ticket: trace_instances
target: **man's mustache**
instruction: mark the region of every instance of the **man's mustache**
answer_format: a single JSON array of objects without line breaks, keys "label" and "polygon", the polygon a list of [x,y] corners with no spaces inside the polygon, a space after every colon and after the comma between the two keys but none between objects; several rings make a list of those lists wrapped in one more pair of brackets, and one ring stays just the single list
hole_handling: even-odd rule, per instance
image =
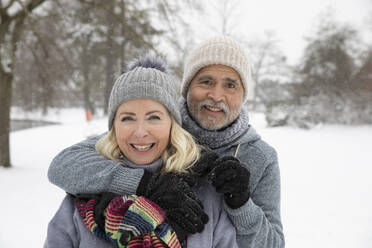
[{"label": "man's mustache", "polygon": [[200,108],[205,106],[208,105],[213,107],[217,107],[222,109],[224,113],[229,113],[229,109],[227,105],[223,102],[216,102],[210,99],[206,99],[199,103],[199,106]]}]

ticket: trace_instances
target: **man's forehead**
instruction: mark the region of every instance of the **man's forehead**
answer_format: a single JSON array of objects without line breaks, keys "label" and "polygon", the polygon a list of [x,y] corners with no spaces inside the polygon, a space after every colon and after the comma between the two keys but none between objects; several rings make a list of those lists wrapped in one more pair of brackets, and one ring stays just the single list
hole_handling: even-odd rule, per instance
[{"label": "man's forehead", "polygon": [[234,74],[238,77],[240,77],[237,71],[231,67],[225,65],[221,65],[220,64],[216,65],[209,65],[200,69],[199,72],[200,73],[208,72],[209,73],[213,74],[215,72],[221,72],[230,74]]}]

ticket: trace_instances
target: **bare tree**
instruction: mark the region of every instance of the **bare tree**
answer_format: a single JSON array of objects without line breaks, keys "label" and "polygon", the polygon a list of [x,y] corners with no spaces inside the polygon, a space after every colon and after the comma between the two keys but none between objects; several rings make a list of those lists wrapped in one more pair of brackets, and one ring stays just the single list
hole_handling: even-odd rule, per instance
[{"label": "bare tree", "polygon": [[17,43],[19,42],[23,29],[25,21],[35,9],[36,9],[46,0],[30,0],[32,1],[10,0],[6,1],[2,0],[0,2],[0,81],[0,160],[0,166],[7,167],[11,166],[9,146],[10,117],[10,113],[12,90],[12,84],[14,76],[14,66],[18,47]]},{"label": "bare tree", "polygon": [[[123,71],[123,65],[135,56],[148,52],[158,54],[159,44],[166,46],[167,52],[172,53],[171,47],[177,56],[184,51],[180,43],[188,44],[183,35],[178,35],[186,24],[181,15],[177,14],[186,4],[190,5],[190,10],[194,9],[192,0],[184,2],[178,1],[171,2],[167,1],[145,2],[139,3],[133,0],[117,0],[108,2],[103,0],[90,1],[86,0],[61,0],[49,2],[48,8],[43,8],[43,15],[26,23],[24,35],[19,51],[23,59],[19,60],[15,68],[16,76],[13,85],[15,92],[12,103],[30,110],[42,108],[45,113],[50,106],[72,105],[77,106],[82,105],[93,112],[97,106],[102,107],[102,103],[107,103],[109,94],[114,82],[113,78]],[[184,59],[182,56],[177,58],[175,64]],[[68,101],[62,101],[62,97],[67,97]]]},{"label": "bare tree", "polygon": [[238,21],[239,23],[239,18],[237,18],[239,15],[239,10],[241,10],[240,5],[241,7],[241,0],[220,0],[216,2],[214,4],[215,13],[217,14],[219,22],[216,28],[214,28],[217,32],[223,35],[233,35],[234,31],[234,27],[237,26]]},{"label": "bare tree", "polygon": [[[253,82],[255,83],[254,92],[254,100],[251,104],[251,108],[255,109],[260,106],[258,103],[265,101],[265,95],[268,91],[268,85],[273,83],[275,84],[288,82],[290,77],[290,69],[287,63],[286,58],[278,46],[279,42],[273,32],[267,31],[266,30],[264,38],[259,38],[255,37],[246,42],[248,49],[248,55],[251,61]],[[278,96],[283,92],[277,92]]]},{"label": "bare tree", "polygon": [[286,58],[278,46],[279,41],[277,39],[274,33],[270,31],[266,31],[264,39],[253,39],[248,42],[249,56],[252,61],[252,72],[253,80],[258,84],[263,80],[270,79],[274,81],[278,81],[284,74],[288,73],[287,68],[286,62]]},{"label": "bare tree", "polygon": [[[56,1],[36,0],[0,0],[0,114],[0,165],[10,167],[9,147],[10,115],[10,108],[12,100],[12,89],[16,89],[17,103],[33,106],[42,106],[45,112],[58,99],[65,95],[69,100],[75,97],[78,103],[84,102],[85,108],[94,108],[94,103],[103,102],[105,92],[110,92],[113,82],[113,76],[122,70],[123,63],[132,57],[150,50],[157,54],[157,44],[166,40],[170,42],[176,51],[179,46],[179,37],[174,35],[185,22],[179,14],[186,3],[192,5],[197,1],[192,0],[184,1],[152,1],[140,2],[133,0],[117,0],[113,1],[95,0]],[[90,6],[86,21],[78,12],[86,10]],[[39,12],[34,11],[45,2],[49,2]],[[64,104],[71,101],[60,101]],[[93,99],[99,95],[99,99]]]},{"label": "bare tree", "polygon": [[157,48],[157,37],[161,37],[162,42],[167,41],[176,49],[179,42],[177,35],[177,28],[181,27],[186,25],[179,14],[182,8],[186,5],[198,6],[193,0],[189,0],[184,3],[181,1],[167,1],[163,0],[157,1],[149,1],[144,5],[139,4],[137,0],[120,0],[116,1],[111,1],[109,5],[106,1],[101,1],[101,5],[95,5],[102,10],[107,28],[105,48],[106,72],[104,106],[104,110],[107,111],[107,107],[109,95],[114,82],[113,78],[118,67],[121,71],[123,65],[123,61],[127,60],[134,56],[138,56],[139,53],[152,52],[159,55]]}]

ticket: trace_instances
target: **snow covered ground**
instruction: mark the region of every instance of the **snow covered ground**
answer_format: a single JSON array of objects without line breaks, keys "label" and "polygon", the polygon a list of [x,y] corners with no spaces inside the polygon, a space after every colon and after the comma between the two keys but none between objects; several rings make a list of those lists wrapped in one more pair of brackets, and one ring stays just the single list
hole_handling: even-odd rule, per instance
[{"label": "snow covered ground", "polygon": [[[287,246],[288,248],[333,247],[341,248],[345,247],[370,248],[372,243],[372,156],[372,126],[321,126],[309,131],[290,128],[266,128],[262,114],[252,114],[251,121],[262,137],[277,149],[280,163],[282,184],[282,216]],[[100,118],[87,123],[82,109],[52,111],[45,120],[62,122],[62,124],[24,130],[11,133],[11,156],[14,167],[10,169],[0,169],[0,248],[16,248],[26,246],[31,248],[42,247],[46,235],[47,225],[57,209],[64,195],[63,191],[47,181],[47,169],[53,157],[64,148],[83,139],[93,133],[100,133],[107,129],[106,118]],[[13,111],[12,116],[22,117],[22,112]],[[35,117],[34,113],[27,118]]]}]

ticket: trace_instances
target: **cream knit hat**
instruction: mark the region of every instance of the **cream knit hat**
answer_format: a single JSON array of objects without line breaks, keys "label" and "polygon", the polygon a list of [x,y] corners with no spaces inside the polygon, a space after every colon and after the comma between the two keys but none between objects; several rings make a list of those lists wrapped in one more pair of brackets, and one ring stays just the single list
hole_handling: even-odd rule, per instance
[{"label": "cream knit hat", "polygon": [[251,75],[251,68],[245,51],[242,46],[229,36],[216,36],[205,41],[201,44],[190,54],[186,60],[182,82],[182,94],[186,100],[189,86],[192,80],[199,70],[206,66],[219,64],[229,66],[237,71],[241,78],[244,90],[243,104],[247,100],[252,100],[254,96],[254,82]]}]

